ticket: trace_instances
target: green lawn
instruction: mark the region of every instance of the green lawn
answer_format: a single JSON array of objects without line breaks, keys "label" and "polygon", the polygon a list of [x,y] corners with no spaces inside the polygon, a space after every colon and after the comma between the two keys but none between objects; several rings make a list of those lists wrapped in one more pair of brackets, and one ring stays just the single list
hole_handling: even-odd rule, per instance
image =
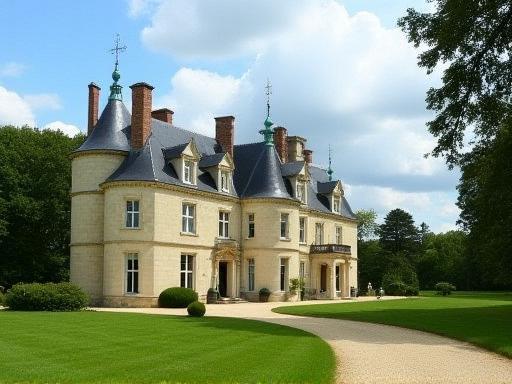
[{"label": "green lawn", "polygon": [[318,337],[297,329],[256,321],[216,317],[195,318],[136,314],[93,312],[60,313],[0,311],[0,383],[177,383],[329,383],[333,380],[335,361],[333,353],[328,345]]},{"label": "green lawn", "polygon": [[335,318],[393,325],[430,332],[469,342],[512,358],[512,293],[483,293],[471,292],[465,293],[459,292],[447,297],[441,297],[427,292],[424,297],[399,300],[350,303],[344,303],[282,307],[273,310],[278,313],[319,317]]}]

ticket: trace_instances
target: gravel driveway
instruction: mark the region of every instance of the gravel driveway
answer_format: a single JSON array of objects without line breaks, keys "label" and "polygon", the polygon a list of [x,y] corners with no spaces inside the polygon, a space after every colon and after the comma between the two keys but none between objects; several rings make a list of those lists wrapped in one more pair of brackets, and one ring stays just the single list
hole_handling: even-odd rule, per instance
[{"label": "gravel driveway", "polygon": [[[299,303],[242,303],[231,305],[227,304],[207,305],[207,315],[233,317],[253,319],[285,325],[306,330],[321,337],[328,342],[335,352],[337,359],[337,383],[383,384],[416,383],[444,383],[512,384],[512,360],[462,342],[423,332],[390,326],[343,320],[302,317],[273,313],[270,309],[280,306],[301,304]],[[185,309],[135,308],[95,308],[101,311],[111,311],[176,315],[186,315]],[[314,301],[307,304],[334,303],[331,301]]]}]

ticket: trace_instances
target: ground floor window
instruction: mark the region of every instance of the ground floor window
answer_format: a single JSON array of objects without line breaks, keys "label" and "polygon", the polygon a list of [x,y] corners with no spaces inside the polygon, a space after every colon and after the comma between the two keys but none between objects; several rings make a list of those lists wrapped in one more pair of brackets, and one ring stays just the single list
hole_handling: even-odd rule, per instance
[{"label": "ground floor window", "polygon": [[127,255],[126,274],[126,293],[139,293],[139,270],[138,253],[131,253]]},{"label": "ground floor window", "polygon": [[287,269],[287,264],[288,260],[283,258],[282,258],[280,262],[280,290],[282,291],[286,291]]},{"label": "ground floor window", "polygon": [[248,290],[250,291],[254,291],[255,287],[255,264],[254,259],[249,259],[248,262]]},{"label": "ground floor window", "polygon": [[194,255],[181,255],[181,259],[180,282],[180,286],[187,288],[193,288],[193,263]]},{"label": "ground floor window", "polygon": [[304,281],[305,277],[305,262],[301,261],[303,262],[300,262],[299,271],[299,276],[302,281]]}]

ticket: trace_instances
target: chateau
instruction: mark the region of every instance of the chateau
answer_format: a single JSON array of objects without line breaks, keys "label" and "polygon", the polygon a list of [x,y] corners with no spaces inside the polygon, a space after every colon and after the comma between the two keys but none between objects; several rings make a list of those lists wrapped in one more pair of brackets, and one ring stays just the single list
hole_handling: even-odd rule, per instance
[{"label": "chateau", "polygon": [[191,287],[204,299],[209,288],[217,288],[222,297],[256,301],[261,287],[271,290],[270,301],[298,300],[289,291],[290,278],[301,278],[305,280],[306,298],[344,298],[350,296],[351,287],[357,287],[357,221],[344,196],[343,187],[339,180],[331,180],[332,170],[313,165],[311,150],[306,148],[306,138],[288,135],[286,127],[274,127],[268,113],[262,130],[263,140],[257,143],[235,144],[235,118],[231,116],[215,117],[215,139],[174,126],[172,110],[166,109],[152,110],[152,86],[142,83],[132,84],[132,114],[123,103],[117,62],[108,102],[98,120],[100,88],[92,82],[89,86],[88,137],[81,147],[72,153],[71,281],[82,287],[90,296],[93,304],[108,306],[154,306],[161,291],[172,286]]}]

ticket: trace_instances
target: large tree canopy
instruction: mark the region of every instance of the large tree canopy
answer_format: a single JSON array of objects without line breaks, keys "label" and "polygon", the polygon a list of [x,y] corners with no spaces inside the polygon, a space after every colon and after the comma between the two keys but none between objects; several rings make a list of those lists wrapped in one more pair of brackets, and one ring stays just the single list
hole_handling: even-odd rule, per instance
[{"label": "large tree canopy", "polygon": [[503,121],[512,115],[511,95],[512,89],[512,2],[508,0],[484,0],[478,1],[456,0],[430,0],[437,5],[434,13],[421,13],[409,8],[405,17],[399,19],[398,24],[416,47],[425,48],[419,56],[419,66],[425,68],[430,73],[439,65],[448,65],[444,70],[441,87],[429,90],[427,96],[427,107],[436,113],[435,119],[428,123],[428,129],[438,140],[437,145],[432,152],[433,156],[445,155],[449,166],[459,164],[466,131],[470,128],[474,131],[474,141],[478,144],[483,145],[494,138]]},{"label": "large tree canopy", "polygon": [[19,281],[28,282],[57,281],[65,279],[68,273],[70,218],[70,192],[71,170],[69,153],[80,145],[84,139],[83,135],[72,139],[59,132],[34,130],[30,128],[0,127],[0,284],[9,286]]},{"label": "large tree canopy", "polygon": [[403,253],[410,257],[412,257],[417,251],[419,246],[420,240],[418,228],[415,226],[413,218],[409,213],[401,209],[394,209],[388,213],[379,229],[380,242],[383,249],[389,252],[396,253]]}]

